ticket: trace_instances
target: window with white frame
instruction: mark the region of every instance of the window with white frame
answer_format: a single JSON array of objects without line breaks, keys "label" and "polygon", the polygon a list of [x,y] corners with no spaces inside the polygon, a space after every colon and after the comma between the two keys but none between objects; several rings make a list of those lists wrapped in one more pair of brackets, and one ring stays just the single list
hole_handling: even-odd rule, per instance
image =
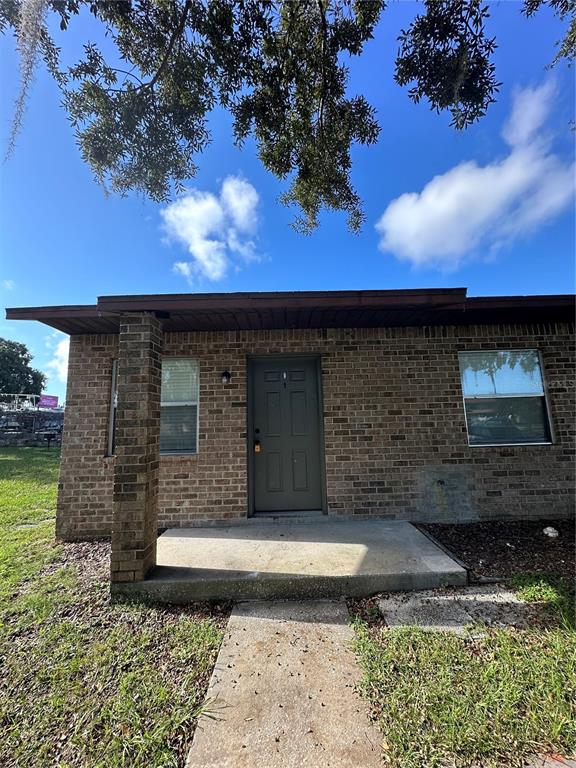
[{"label": "window with white frame", "polygon": [[459,353],[460,373],[469,441],[469,445],[498,445],[551,443],[551,434],[539,353],[535,350],[499,350],[495,351],[472,351]]},{"label": "window with white frame", "polygon": [[[162,363],[160,444],[160,452],[165,453],[197,453],[198,398],[199,390],[199,369],[197,361],[189,358],[166,358]],[[111,395],[108,438],[108,455],[115,455],[115,435],[117,400],[118,360],[113,360],[112,367]]]},{"label": "window with white frame", "polygon": [[160,449],[161,453],[195,453],[197,449],[198,404],[199,384],[199,371],[197,361],[189,358],[164,358],[162,364]]}]

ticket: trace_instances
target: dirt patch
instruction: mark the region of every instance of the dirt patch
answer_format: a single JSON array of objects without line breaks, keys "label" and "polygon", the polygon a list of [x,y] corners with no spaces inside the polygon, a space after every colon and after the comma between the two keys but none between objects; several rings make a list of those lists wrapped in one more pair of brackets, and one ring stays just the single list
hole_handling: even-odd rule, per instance
[{"label": "dirt patch", "polygon": [[[461,524],[428,524],[420,526],[463,562],[475,577],[509,577],[517,574],[531,572],[555,572],[568,579],[574,578],[576,560],[575,553],[575,520],[563,520],[537,521],[490,521]],[[550,538],[543,533],[544,528],[551,526],[559,532],[558,538]]]},{"label": "dirt patch", "polygon": [[[73,566],[79,584],[86,589],[86,602],[91,599],[93,608],[95,603],[107,607],[110,603],[108,588],[110,569],[110,542],[105,539],[86,542],[64,542],[59,556],[41,571],[41,576],[45,576],[67,566]],[[155,617],[161,622],[171,617],[177,617],[182,615],[213,619],[221,629],[225,628],[233,603],[226,601],[218,603],[200,602],[187,606],[177,605],[165,605],[151,606],[149,619]],[[83,610],[84,606],[78,606],[79,610]]]},{"label": "dirt patch", "polygon": [[62,543],[62,550],[59,556],[42,571],[43,575],[53,572],[64,566],[76,566],[78,570],[78,579],[86,583],[106,581],[109,577],[110,563],[110,541],[103,541],[78,542],[72,543],[66,542]]}]

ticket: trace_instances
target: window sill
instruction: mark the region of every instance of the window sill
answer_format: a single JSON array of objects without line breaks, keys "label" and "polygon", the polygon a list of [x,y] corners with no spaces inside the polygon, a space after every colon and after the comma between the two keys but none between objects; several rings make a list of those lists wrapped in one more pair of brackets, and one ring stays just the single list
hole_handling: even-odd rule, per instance
[{"label": "window sill", "polygon": [[199,451],[195,451],[189,450],[191,451],[160,451],[160,457],[168,457],[172,456],[176,457],[181,456],[197,456]]},{"label": "window sill", "polygon": [[523,447],[546,446],[551,446],[555,444],[551,441],[545,442],[536,442],[514,443],[506,443],[484,444],[474,444],[468,443],[468,447],[473,448],[492,448],[515,447]]},{"label": "window sill", "polygon": [[[176,456],[174,457],[183,456],[197,456],[199,451],[173,451],[175,452],[167,451],[163,451],[159,453],[161,457],[165,457]],[[112,461],[116,459],[116,454],[112,454],[110,455],[106,455],[102,458],[106,461]]]}]

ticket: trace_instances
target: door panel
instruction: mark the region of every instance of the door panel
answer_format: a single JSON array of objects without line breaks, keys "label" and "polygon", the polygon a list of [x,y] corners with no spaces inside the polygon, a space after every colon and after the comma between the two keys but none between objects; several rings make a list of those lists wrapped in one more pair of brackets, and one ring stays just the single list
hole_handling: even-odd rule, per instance
[{"label": "door panel", "polygon": [[291,435],[295,437],[301,437],[306,435],[308,431],[307,408],[307,393],[303,390],[289,392],[290,394]]},{"label": "door panel", "polygon": [[301,491],[307,491],[309,487],[308,485],[307,464],[307,458],[306,451],[296,450],[292,454],[293,458],[292,462],[294,479],[293,483],[294,487],[294,490]]},{"label": "door panel", "polygon": [[266,391],[266,410],[265,421],[266,425],[265,434],[269,437],[273,436],[278,438],[281,434],[281,420],[280,416],[281,412],[280,392],[276,391]]},{"label": "door panel", "polygon": [[[253,453],[254,512],[275,511],[318,510],[322,508],[320,413],[316,361],[293,358],[272,358],[253,361],[250,367],[253,422],[249,436],[249,448]],[[256,440],[259,445],[259,452],[254,450]]]},{"label": "door panel", "polygon": [[267,492],[275,492],[283,490],[282,475],[282,459],[281,454],[274,452],[268,452],[265,457],[266,471],[266,488]]}]

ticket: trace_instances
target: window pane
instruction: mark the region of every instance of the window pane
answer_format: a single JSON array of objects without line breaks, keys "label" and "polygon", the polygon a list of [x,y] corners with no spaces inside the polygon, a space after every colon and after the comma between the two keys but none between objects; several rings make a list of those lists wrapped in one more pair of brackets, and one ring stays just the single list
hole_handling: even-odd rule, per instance
[{"label": "window pane", "polygon": [[538,354],[535,350],[519,350],[521,351],[467,352],[459,354],[462,388],[465,397],[488,397],[512,395],[544,395],[543,387]]},{"label": "window pane", "polygon": [[197,405],[191,406],[165,406],[161,408],[160,443],[160,450],[164,452],[197,452]]},{"label": "window pane", "polygon": [[162,364],[162,380],[161,397],[162,403],[182,402],[187,403],[197,403],[198,399],[198,365],[195,360],[187,359],[174,359],[164,358]]},{"label": "window pane", "polygon": [[471,445],[551,442],[544,397],[527,397],[525,398],[502,398],[467,400],[465,402],[469,439]]},{"label": "window pane", "polygon": [[108,455],[112,457],[115,453],[115,439],[116,423],[117,401],[118,368],[118,360],[114,359],[112,362],[112,371],[111,394],[109,419],[108,440]]}]

